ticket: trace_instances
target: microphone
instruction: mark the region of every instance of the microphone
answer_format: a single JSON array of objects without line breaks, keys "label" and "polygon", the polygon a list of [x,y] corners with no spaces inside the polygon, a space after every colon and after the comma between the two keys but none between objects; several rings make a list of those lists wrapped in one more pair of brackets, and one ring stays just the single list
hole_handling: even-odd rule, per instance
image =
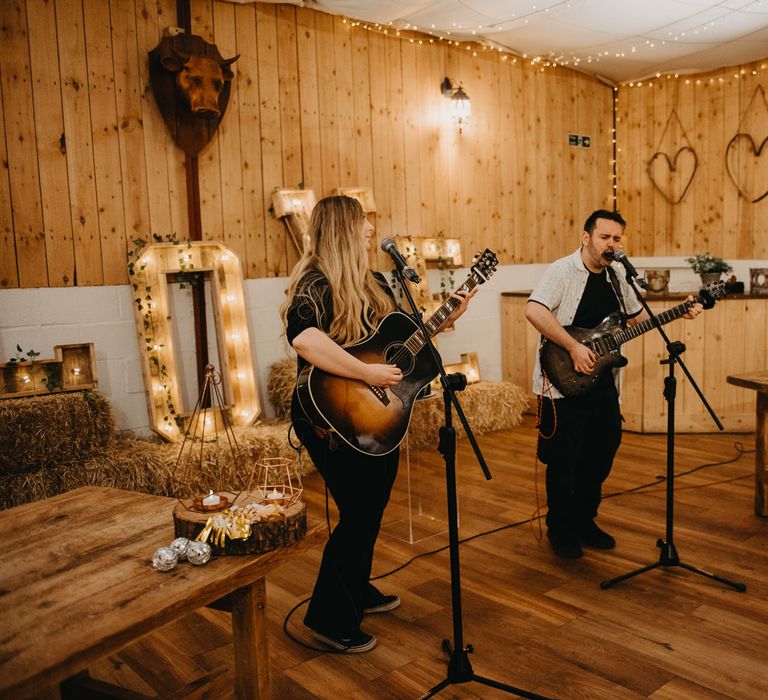
[{"label": "microphone", "polygon": [[637,270],[636,270],[623,249],[617,249],[611,254],[606,253],[603,255],[609,259],[612,259],[622,264],[626,269],[629,275],[635,278],[640,287],[645,288],[645,280],[638,276]]},{"label": "microphone", "polygon": [[390,238],[384,238],[380,245],[381,250],[388,254],[391,258],[395,265],[397,270],[401,272],[406,279],[417,284],[421,281],[419,275],[408,265],[406,260],[398,250],[394,239]]}]

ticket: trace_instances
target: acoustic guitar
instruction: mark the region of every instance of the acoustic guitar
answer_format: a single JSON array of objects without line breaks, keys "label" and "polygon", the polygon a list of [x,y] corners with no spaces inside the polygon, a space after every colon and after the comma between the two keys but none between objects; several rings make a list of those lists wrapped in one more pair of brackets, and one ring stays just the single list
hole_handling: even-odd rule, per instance
[{"label": "acoustic guitar", "polygon": [[[297,397],[309,421],[322,428],[335,431],[346,443],[362,453],[374,456],[384,455],[396,449],[406,435],[416,397],[438,374],[422,332],[412,317],[400,312],[393,312],[384,317],[373,333],[363,341],[345,349],[363,362],[394,364],[402,371],[403,380],[395,386],[387,387],[371,386],[359,380],[341,377],[309,365],[300,372],[297,382]],[[469,291],[482,284],[493,274],[498,264],[497,256],[487,248],[475,261],[467,279],[457,290]],[[430,336],[434,335],[461,302],[449,296],[424,324]]]},{"label": "acoustic guitar", "polygon": [[[595,365],[591,373],[580,373],[576,371],[569,353],[562,347],[547,339],[543,339],[540,349],[541,366],[548,379],[564,397],[580,396],[590,391],[607,371],[627,364],[627,359],[621,355],[620,348],[622,344],[654,328],[654,322],[650,319],[628,326],[620,312],[614,312],[605,318],[598,326],[588,329],[568,326],[564,329],[574,338],[592,350],[595,356]],[[708,286],[700,291],[698,296],[694,301],[687,300],[683,303],[657,314],[659,325],[664,325],[683,316],[695,302],[701,303],[705,309],[713,308],[716,300],[723,298],[727,293],[727,282],[721,282]]]}]

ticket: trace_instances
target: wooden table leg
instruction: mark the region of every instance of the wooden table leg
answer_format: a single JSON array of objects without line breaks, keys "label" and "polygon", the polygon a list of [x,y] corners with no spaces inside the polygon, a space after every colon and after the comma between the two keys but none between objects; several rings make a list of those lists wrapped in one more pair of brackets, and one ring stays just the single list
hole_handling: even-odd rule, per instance
[{"label": "wooden table leg", "polygon": [[265,578],[262,577],[249,586],[238,589],[231,595],[233,635],[237,691],[237,697],[241,700],[265,700],[271,697],[271,680],[266,619],[266,593]]},{"label": "wooden table leg", "polygon": [[766,460],[768,456],[768,393],[757,392],[757,411],[755,431],[755,443],[756,447],[755,460],[756,477],[755,490],[755,513],[760,516],[768,517],[768,474]]}]

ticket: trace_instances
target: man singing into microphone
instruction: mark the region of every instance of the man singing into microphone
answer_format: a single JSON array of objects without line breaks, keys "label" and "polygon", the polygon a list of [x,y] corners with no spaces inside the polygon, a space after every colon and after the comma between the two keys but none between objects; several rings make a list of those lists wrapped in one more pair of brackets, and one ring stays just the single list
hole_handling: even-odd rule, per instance
[{"label": "man singing into microphone", "polygon": [[[608,475],[621,440],[621,421],[616,372],[607,371],[586,394],[566,398],[545,379],[537,352],[533,381],[534,392],[539,396],[540,414],[538,457],[546,466],[547,516],[547,536],[555,553],[561,557],[576,558],[582,556],[582,545],[600,549],[613,549],[616,540],[595,523],[601,499],[601,485]],[[580,248],[572,254],[553,262],[547,269],[529,298],[526,309],[526,318],[543,336],[567,350],[576,372],[588,374],[594,369],[595,356],[589,348],[572,337],[563,327],[593,328],[612,312],[621,311],[631,325],[648,317],[627,282],[625,268],[613,259],[614,252],[619,250],[626,222],[618,212],[597,209],[586,219]],[[696,303],[684,317],[695,318],[703,308]]]}]

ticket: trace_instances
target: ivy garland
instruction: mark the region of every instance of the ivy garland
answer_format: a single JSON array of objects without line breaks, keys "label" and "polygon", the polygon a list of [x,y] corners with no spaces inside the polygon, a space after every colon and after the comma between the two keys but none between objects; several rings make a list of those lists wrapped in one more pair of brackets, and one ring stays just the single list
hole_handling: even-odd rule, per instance
[{"label": "ivy garland", "polygon": [[42,381],[45,385],[48,391],[51,391],[62,388],[61,382],[56,373],[56,369],[53,364],[47,363],[38,367],[37,359],[41,353],[31,348],[26,353],[18,343],[16,346],[16,354],[8,360],[8,365],[23,367],[28,362],[30,366],[30,373],[36,369],[40,369],[44,375]]},{"label": "ivy garland", "polygon": [[[169,427],[173,421],[180,430],[184,430],[184,418],[177,413],[173,402],[167,366],[160,361],[159,351],[165,346],[157,342],[157,333],[153,311],[152,287],[145,284],[142,289],[140,280],[147,264],[141,261],[139,254],[149,244],[145,239],[137,238],[132,240],[135,247],[128,251],[128,270],[132,288],[135,295],[134,301],[143,319],[145,351],[148,355],[150,364],[156,368],[160,385],[165,394],[165,404],[169,411],[162,419]],[[180,289],[185,289],[187,285],[193,286],[199,283],[200,279],[199,273],[194,272],[194,265],[189,263],[186,254],[179,252],[179,271],[177,275]],[[164,237],[154,232],[151,241],[158,244],[165,243],[181,246],[174,233]],[[186,248],[191,250],[192,242],[187,242]]]}]

